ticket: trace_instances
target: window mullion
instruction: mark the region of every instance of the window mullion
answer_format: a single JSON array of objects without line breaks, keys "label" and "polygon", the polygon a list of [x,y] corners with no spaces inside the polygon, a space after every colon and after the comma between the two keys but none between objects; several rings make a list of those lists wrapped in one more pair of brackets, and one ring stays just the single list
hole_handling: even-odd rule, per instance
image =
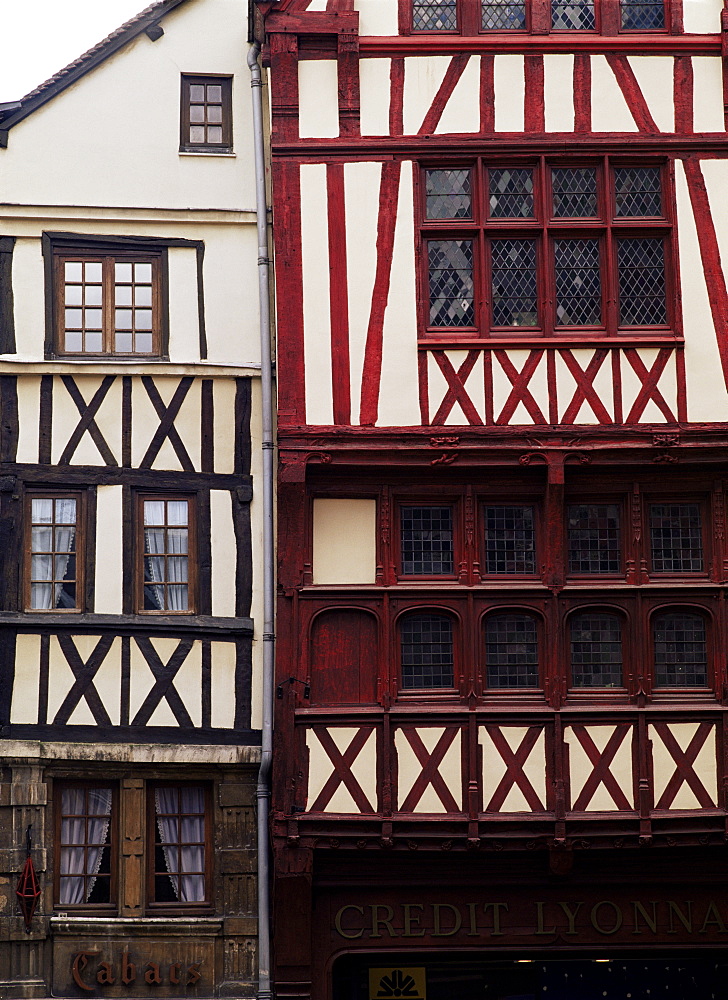
[{"label": "window mullion", "polygon": [[555,305],[555,274],[552,264],[551,241],[549,222],[551,215],[549,200],[548,166],[545,157],[541,155],[536,168],[538,173],[537,186],[537,197],[535,201],[535,209],[539,226],[539,234],[537,238],[537,279],[540,284],[539,295],[541,305],[539,321],[544,336],[553,336],[555,327],[554,315]]},{"label": "window mullion", "polygon": [[103,259],[102,281],[103,279],[102,318],[104,349],[104,354],[114,354],[114,310],[115,288],[114,274],[115,258],[106,255]]}]

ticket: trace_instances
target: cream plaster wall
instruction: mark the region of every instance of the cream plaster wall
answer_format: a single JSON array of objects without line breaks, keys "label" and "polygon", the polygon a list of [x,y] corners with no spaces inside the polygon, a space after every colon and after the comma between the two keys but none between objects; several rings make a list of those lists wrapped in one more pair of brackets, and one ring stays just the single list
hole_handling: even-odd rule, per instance
[{"label": "cream plaster wall", "polygon": [[303,265],[303,306],[305,337],[304,352],[306,399],[306,419],[309,424],[333,424],[332,369],[328,229],[327,168],[325,164],[303,164],[300,169],[301,187],[301,242]]},{"label": "cream plaster wall", "polygon": [[298,61],[299,108],[299,134],[301,138],[314,137],[339,137],[338,102],[338,74],[337,61],[332,59]]},{"label": "cream plaster wall", "polygon": [[[405,734],[400,728],[395,733],[395,748],[397,755],[398,769],[397,805],[400,810],[414,784],[422,772],[423,767],[420,763]],[[457,736],[446,752],[438,768],[438,772],[457,804],[462,809],[462,782],[461,741]],[[428,784],[419,800],[412,808],[412,813],[446,813],[447,809],[431,784]],[[427,727],[418,727],[416,732],[426,749],[431,755],[445,730],[441,727]]]},{"label": "cream plaster wall", "polygon": [[547,132],[570,132],[574,130],[573,72],[574,58],[572,54],[544,54],[544,81],[545,127]]},{"label": "cream plaster wall", "polygon": [[[20,360],[43,358],[45,333],[44,261],[42,256],[40,239],[30,238],[11,233],[12,227],[3,222],[4,235],[16,235],[16,241],[13,253],[12,276],[14,303],[14,318],[16,330],[16,354],[12,356]],[[0,207],[0,218],[3,211]]]},{"label": "cream plaster wall", "polygon": [[212,670],[211,675],[211,724],[213,728],[233,728],[235,715],[235,700],[231,693],[235,690],[236,656],[236,648],[234,643],[227,642],[212,642],[211,647]]},{"label": "cream plaster wall", "polygon": [[[132,465],[138,467],[143,459],[159,424],[159,418],[143,384],[139,378],[132,381]],[[201,443],[200,426],[200,382],[196,379],[190,387],[175,419],[175,426],[195,469],[199,472]],[[167,437],[152,464],[152,468],[182,471],[182,464]],[[180,378],[158,377],[153,381],[165,406],[169,404],[180,382]]]},{"label": "cream plaster wall", "polygon": [[[230,419],[234,411],[236,392],[236,382],[232,379],[215,378],[214,383],[214,468],[216,473],[228,474],[234,472],[235,448],[235,432],[234,421]],[[259,426],[255,410],[251,422],[251,435],[257,434]]]},{"label": "cream plaster wall", "polygon": [[97,486],[96,555],[95,596],[94,611],[98,614],[123,614],[122,596],[123,568],[122,505],[122,495],[123,489],[121,485]]},{"label": "cream plaster wall", "polygon": [[[654,783],[654,798],[657,803],[676,769],[674,760],[655,727],[649,724],[648,734],[652,744],[652,752]],[[705,788],[713,803],[717,805],[717,780],[716,735],[714,727],[691,766]],[[699,726],[699,722],[670,724],[669,730],[683,752],[687,749]],[[702,807],[695,794],[687,783],[683,781],[669,809],[698,809]]]},{"label": "cream plaster wall", "polygon": [[[51,454],[52,463],[58,463],[68,441],[80,420],[79,410],[62,380],[57,378],[53,382],[53,408]],[[119,465],[121,461],[121,380],[117,379],[110,387],[96,414],[96,424]],[[87,430],[81,438],[70,461],[73,465],[105,465],[104,459]],[[74,381],[84,400],[88,404],[103,381],[101,376],[78,376]]]},{"label": "cream plaster wall", "polygon": [[684,31],[691,33],[718,33],[720,29],[720,15],[723,8],[723,0],[683,0],[683,9]]},{"label": "cream plaster wall", "polygon": [[638,129],[611,68],[603,55],[591,55],[591,73],[592,79],[591,94],[592,128],[593,132],[636,132]]},{"label": "cream plaster wall", "polygon": [[229,491],[210,490],[210,499],[212,564],[212,615],[234,617],[235,609],[237,547],[233,524],[231,495]]},{"label": "cream plaster wall", "polygon": [[354,8],[360,12],[359,28],[361,37],[369,35],[377,35],[394,36],[398,34],[398,13],[396,0],[354,0]]},{"label": "cream plaster wall", "polygon": [[628,60],[657,127],[663,132],[673,132],[675,127],[674,122],[674,99],[673,90],[674,60],[672,56],[656,56],[628,56]]},{"label": "cream plaster wall", "polygon": [[480,59],[474,55],[469,57],[468,62],[446,105],[435,131],[437,134],[458,133],[478,133],[480,129]]},{"label": "cream plaster wall", "polygon": [[[569,748],[571,804],[572,809],[586,783],[594,770],[594,766],[574,733],[573,728],[566,726],[564,732],[564,739]],[[632,741],[631,734],[627,732],[608,769],[632,807],[634,805],[632,753]],[[608,789],[603,782],[598,785],[584,811],[615,811],[618,807]],[[607,725],[585,726],[587,733],[601,754],[617,727]]]},{"label": "cream plaster wall", "polygon": [[694,115],[694,132],[725,132],[722,83],[722,63],[719,57],[694,57],[692,61],[693,71]]},{"label": "cream plaster wall", "polygon": [[389,119],[391,86],[390,88],[391,58],[370,58],[360,60],[359,66],[360,86],[360,126],[362,135],[390,135]]},{"label": "cream plaster wall", "polygon": [[419,130],[435,96],[438,91],[451,60],[450,56],[430,56],[428,57],[409,57],[405,59],[405,72],[403,102],[403,112],[404,134],[416,134]]},{"label": "cream plaster wall", "polygon": [[524,73],[524,57],[520,55],[495,55],[494,60],[494,80],[495,132],[522,132],[524,127],[525,78]]},{"label": "cream plaster wall", "polygon": [[[506,772],[507,768],[486,727],[479,727],[479,742],[482,748],[483,760],[483,808],[487,809],[488,805]],[[545,730],[542,730],[522,767],[523,772],[539,799],[544,810],[546,806],[546,783]],[[532,808],[520,788],[514,783],[508,792],[499,812],[533,812]],[[515,754],[529,731],[529,727],[501,726],[499,730]]]},{"label": "cream plaster wall", "polygon": [[170,247],[168,251],[169,295],[170,359],[179,363],[200,361],[200,338],[199,334],[197,256],[195,248],[183,247]]},{"label": "cream plaster wall", "polygon": [[40,668],[40,636],[19,634],[16,639],[15,660],[15,668],[10,719],[11,724],[37,724],[38,718]]},{"label": "cream plaster wall", "polygon": [[22,463],[37,463],[39,454],[40,396],[40,389],[41,379],[38,375],[20,377],[17,383],[19,435],[17,454],[17,462]]},{"label": "cream plaster wall", "polygon": [[376,501],[364,499],[341,499],[319,498],[313,502],[313,584],[373,584],[375,580],[376,558]]},{"label": "cream plaster wall", "polygon": [[[309,770],[307,808],[310,809],[333,772],[331,761],[313,729],[307,729],[306,734],[306,742],[309,754]],[[373,730],[351,766],[352,773],[373,808],[377,809],[377,793],[376,782],[377,768],[376,731]],[[323,810],[328,813],[362,813],[351,795],[342,782],[338,787]],[[344,753],[358,732],[357,728],[332,727],[326,730],[341,753]]]}]

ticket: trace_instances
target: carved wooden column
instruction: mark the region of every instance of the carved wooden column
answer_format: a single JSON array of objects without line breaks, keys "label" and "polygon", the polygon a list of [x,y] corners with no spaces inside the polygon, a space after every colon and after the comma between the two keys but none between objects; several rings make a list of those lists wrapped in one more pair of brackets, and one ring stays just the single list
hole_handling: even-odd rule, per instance
[{"label": "carved wooden column", "polygon": [[127,778],[121,781],[120,826],[121,862],[120,881],[120,916],[142,916],[144,907],[143,888],[145,883],[143,866],[145,807],[143,779]]}]

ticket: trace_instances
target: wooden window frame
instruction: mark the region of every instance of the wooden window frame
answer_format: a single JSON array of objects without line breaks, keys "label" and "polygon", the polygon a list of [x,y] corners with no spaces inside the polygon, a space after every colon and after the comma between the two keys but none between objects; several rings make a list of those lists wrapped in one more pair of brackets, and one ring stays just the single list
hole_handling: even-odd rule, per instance
[{"label": "wooden window frame", "polygon": [[[500,700],[511,698],[521,699],[536,696],[541,700],[544,692],[547,673],[545,658],[546,644],[544,640],[545,628],[543,613],[534,606],[527,603],[504,606],[498,603],[485,610],[480,617],[480,657],[482,661],[482,695],[486,698],[491,696]],[[536,622],[537,664],[538,685],[497,687],[490,685],[488,680],[487,641],[486,635],[488,622],[495,618],[520,615],[530,617]]]},{"label": "wooden window frame", "polygon": [[[647,629],[649,653],[648,658],[648,670],[651,681],[651,697],[653,701],[698,698],[721,694],[715,693],[716,681],[715,661],[717,637],[715,633],[715,625],[714,616],[704,604],[694,604],[675,594],[672,600],[661,602],[650,608],[644,623]],[[680,686],[658,685],[656,677],[655,648],[655,636],[654,631],[655,621],[662,616],[672,614],[691,614],[702,618],[705,626],[706,652],[706,686]]]},{"label": "wooden window frame", "polygon": [[[180,130],[180,152],[199,153],[218,153],[229,154],[233,152],[232,95],[233,75],[221,74],[190,74],[182,73],[181,78]],[[191,85],[220,85],[222,89],[222,120],[221,124],[223,141],[219,143],[192,143],[189,139],[190,126],[198,123],[190,122],[190,89]]]},{"label": "wooden window frame", "polygon": [[[188,492],[168,493],[138,490],[133,493],[133,523],[134,567],[133,603],[135,613],[142,615],[159,616],[185,616],[197,614],[200,605],[199,570],[200,557],[198,524],[199,506],[197,494]],[[188,546],[187,550],[188,564],[188,606],[184,611],[144,609],[144,518],[143,505],[145,501],[168,501],[183,500],[188,502]]]},{"label": "wooden window frame", "polygon": [[[678,285],[677,235],[675,229],[675,201],[672,171],[664,158],[627,157],[618,154],[564,158],[543,155],[519,159],[509,156],[421,162],[415,174],[417,270],[420,346],[456,344],[506,346],[519,344],[565,346],[579,344],[682,343],[681,313],[676,307]],[[631,238],[663,239],[664,257],[666,323],[636,326],[619,323],[619,271],[617,241]],[[513,328],[494,326],[491,314],[491,240],[533,238],[536,246],[536,293],[537,325]],[[556,315],[556,280],[554,246],[556,239],[598,239],[601,280],[601,323],[558,326]],[[430,240],[469,240],[473,247],[473,326],[435,326],[430,323],[429,257],[428,247]],[[624,167],[658,167],[661,180],[662,216],[616,216],[614,169]],[[589,167],[596,168],[598,209],[595,217],[557,218],[552,213],[551,169]],[[471,219],[427,219],[425,170],[471,169]],[[531,168],[534,180],[534,218],[490,217],[488,205],[488,169]]]},{"label": "wooden window frame", "polygon": [[[441,604],[435,601],[404,607],[396,617],[392,631],[395,648],[394,656],[392,661],[396,666],[396,676],[397,698],[402,701],[414,700],[421,701],[453,701],[462,696],[464,684],[462,638],[462,619],[456,608]],[[401,632],[402,622],[408,618],[427,615],[446,617],[450,620],[452,628],[452,647],[453,681],[452,686],[435,687],[405,688],[402,681],[402,655]]]},{"label": "wooden window frame", "polygon": [[[53,489],[46,490],[34,484],[32,488],[25,488],[23,499],[24,518],[23,549],[22,600],[23,610],[28,613],[45,615],[54,614],[78,614],[87,611],[86,581],[87,577],[87,548],[89,529],[87,521],[87,498],[86,491],[81,489],[71,489],[67,490]],[[76,501],[75,548],[76,570],[76,606],[72,608],[60,608],[40,609],[31,607],[32,514],[31,514],[33,499],[72,499]]]},{"label": "wooden window frame", "polygon": [[[569,493],[565,496],[563,506],[564,530],[564,545],[562,557],[563,573],[565,578],[572,582],[581,585],[596,581],[624,581],[626,574],[626,566],[628,559],[628,544],[626,534],[626,506],[623,493],[611,494],[597,494],[595,492],[576,495]],[[569,567],[568,511],[570,507],[581,505],[613,505],[618,507],[619,513],[619,549],[620,571],[591,573],[585,572],[572,572]]]},{"label": "wooden window frame", "polygon": [[[515,495],[489,494],[479,494],[477,508],[477,532],[478,542],[475,550],[479,553],[479,577],[483,582],[512,581],[530,582],[540,580],[539,561],[543,547],[542,533],[543,507],[544,497],[523,492]],[[516,507],[532,509],[534,524],[534,571],[530,573],[492,573],[487,570],[487,549],[485,507]]]},{"label": "wooden window frame", "polygon": [[[100,358],[110,356],[140,360],[161,358],[164,352],[166,281],[165,252],[162,248],[108,245],[104,247],[100,242],[86,247],[81,242],[77,246],[61,245],[53,246],[52,265],[53,352],[57,357],[84,358]],[[99,262],[102,266],[102,348],[100,352],[80,351],[66,351],[65,346],[65,262]],[[153,349],[149,352],[124,352],[115,350],[115,283],[114,268],[117,263],[152,264],[152,327],[151,331]]]},{"label": "wooden window frame", "polygon": [[[176,916],[205,914],[213,912],[214,901],[213,832],[213,799],[211,782],[203,780],[197,781],[192,780],[186,781],[157,779],[148,781],[146,787],[147,828],[146,871],[146,886],[147,912],[156,914],[165,913]],[[167,901],[157,902],[155,897],[156,812],[155,790],[160,787],[181,789],[191,787],[198,787],[203,789],[205,808],[205,900],[198,902],[182,902],[176,903]]]},{"label": "wooden window frame", "polygon": [[[621,696],[622,700],[629,692],[628,680],[633,672],[631,655],[633,643],[632,636],[632,619],[625,608],[601,602],[593,603],[574,602],[563,615],[563,636],[564,663],[566,676],[567,696],[569,701],[589,701],[610,696]],[[622,652],[622,684],[614,687],[595,686],[575,686],[573,682],[573,667],[571,645],[571,623],[574,617],[591,614],[611,615],[619,620]]]},{"label": "wooden window frame", "polygon": [[[395,520],[396,546],[396,572],[398,580],[403,583],[428,582],[434,580],[445,582],[455,582],[458,578],[460,565],[464,556],[461,532],[460,497],[451,493],[440,498],[429,496],[425,497],[417,496],[411,497],[397,496]],[[407,506],[424,507],[449,507],[452,512],[452,554],[453,568],[450,574],[405,574],[403,570],[402,547],[402,531],[401,516],[402,508]]]},{"label": "wooden window frame", "polygon": [[[708,497],[694,493],[654,493],[646,491],[643,496],[646,536],[645,555],[648,573],[651,580],[684,580],[697,582],[710,578],[714,555],[712,548],[712,512]],[[675,572],[654,571],[652,564],[652,541],[651,508],[652,504],[694,504],[699,507],[701,522],[701,541],[703,561],[703,570]]]},{"label": "wooden window frame", "polygon": [[[117,781],[57,779],[53,783],[53,803],[54,807],[53,828],[54,866],[53,889],[54,911],[88,912],[90,911],[108,913],[118,911],[119,829],[119,790]],[[76,904],[60,903],[61,831],[62,817],[62,791],[69,788],[91,789],[96,788],[110,788],[112,792],[111,811],[108,842],[110,863],[110,901],[106,903],[80,903]]]}]

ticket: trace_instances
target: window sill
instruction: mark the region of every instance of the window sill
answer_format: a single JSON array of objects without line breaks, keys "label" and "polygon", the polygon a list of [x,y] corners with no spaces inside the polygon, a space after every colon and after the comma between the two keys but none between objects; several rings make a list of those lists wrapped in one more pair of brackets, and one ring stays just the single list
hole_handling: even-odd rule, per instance
[{"label": "window sill", "polygon": [[50,917],[51,934],[55,936],[90,937],[95,941],[106,928],[113,933],[126,934],[136,930],[143,932],[145,927],[154,935],[168,933],[189,938],[206,937],[218,937],[222,933],[223,921],[221,917],[212,917],[207,914],[198,916],[186,914],[175,917],[169,914],[157,917],[128,917],[91,915],[83,916],[74,914],[65,916],[55,914]]},{"label": "window sill", "polygon": [[418,338],[418,350],[439,350],[451,348],[467,349],[542,348],[579,348],[618,347],[623,348],[651,346],[655,345],[684,347],[684,338],[671,333],[662,332],[641,335],[629,334],[614,336],[589,335],[589,334],[552,337],[541,335],[485,338],[467,335],[434,335]]},{"label": "window sill", "polygon": [[179,150],[178,153],[179,157],[188,156],[218,157],[229,158],[236,158],[237,154],[234,152],[227,150]]}]

